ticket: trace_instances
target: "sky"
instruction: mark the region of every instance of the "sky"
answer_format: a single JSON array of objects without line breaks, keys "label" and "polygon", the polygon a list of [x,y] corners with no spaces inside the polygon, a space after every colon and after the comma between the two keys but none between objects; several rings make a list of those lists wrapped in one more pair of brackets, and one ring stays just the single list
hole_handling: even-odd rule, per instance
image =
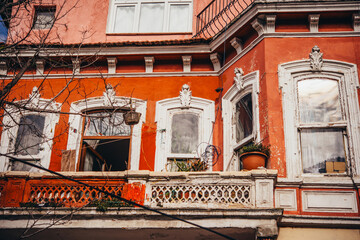
[{"label": "sky", "polygon": [[7,29],[4,24],[0,15],[0,43],[3,42],[7,41],[6,40],[7,34]]}]

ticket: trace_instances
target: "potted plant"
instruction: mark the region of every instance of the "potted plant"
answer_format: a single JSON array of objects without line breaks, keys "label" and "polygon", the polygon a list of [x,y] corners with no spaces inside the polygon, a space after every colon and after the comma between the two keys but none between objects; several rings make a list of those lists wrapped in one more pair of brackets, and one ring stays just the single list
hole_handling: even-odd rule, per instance
[{"label": "potted plant", "polygon": [[249,145],[245,146],[240,149],[240,161],[242,161],[242,169],[249,170],[256,169],[260,167],[265,167],[266,165],[267,159],[269,158],[270,154],[270,145],[265,145],[261,143],[252,143]]}]

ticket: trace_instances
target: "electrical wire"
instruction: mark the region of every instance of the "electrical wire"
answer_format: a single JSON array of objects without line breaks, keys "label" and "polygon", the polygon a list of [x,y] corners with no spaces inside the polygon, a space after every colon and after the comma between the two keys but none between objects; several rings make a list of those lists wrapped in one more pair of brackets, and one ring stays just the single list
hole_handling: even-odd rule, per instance
[{"label": "electrical wire", "polygon": [[20,159],[14,158],[12,158],[12,160],[20,162],[42,170],[58,176],[62,178],[85,186],[91,189],[91,190],[95,190],[102,193],[125,202],[134,206],[136,206],[146,210],[154,212],[164,216],[167,217],[171,218],[175,220],[181,221],[199,228],[213,233],[226,239],[232,240],[236,240],[235,239],[231,237],[211,229],[200,225],[189,221],[178,217],[173,215],[168,214],[158,210],[150,208],[146,206],[139,204],[135,202],[121,197],[110,192],[108,192],[99,188],[80,181],[72,178],[51,170]]}]

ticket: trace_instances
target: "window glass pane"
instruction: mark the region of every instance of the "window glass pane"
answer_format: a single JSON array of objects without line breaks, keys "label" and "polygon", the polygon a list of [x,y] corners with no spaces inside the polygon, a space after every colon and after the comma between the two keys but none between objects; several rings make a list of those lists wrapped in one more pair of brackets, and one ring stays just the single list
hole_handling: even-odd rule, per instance
[{"label": "window glass pane", "polygon": [[115,23],[114,26],[114,32],[119,33],[129,33],[133,32],[134,18],[135,10],[135,6],[118,6],[116,9]]},{"label": "window glass pane", "polygon": [[195,114],[189,113],[182,113],[180,114],[175,114],[172,119],[172,130],[171,149],[171,153],[195,153],[198,145],[199,123],[199,116]]},{"label": "window glass pane", "polygon": [[141,4],[140,17],[139,28],[139,32],[163,32],[164,7],[164,3],[143,3],[145,4]]},{"label": "window glass pane", "polygon": [[188,27],[189,17],[189,4],[177,4],[175,5],[170,5],[170,12],[169,27],[169,31],[172,32],[184,32],[189,31]]},{"label": "window glass pane", "polygon": [[303,169],[304,173],[308,173],[345,172],[345,154],[344,147],[343,134],[342,129],[302,129],[300,133],[301,139],[301,146],[303,165]]},{"label": "window glass pane", "polygon": [[321,122],[334,122],[342,120],[341,112],[341,108],[339,98],[339,94],[338,83],[337,81],[322,79],[314,79],[312,80],[306,80],[298,82],[299,108],[300,116],[300,120],[302,123]]},{"label": "window glass pane", "polygon": [[122,112],[112,112],[104,112],[90,113],[86,116],[85,121],[85,125],[84,136],[126,136],[130,135],[131,131],[130,126],[126,125],[124,121],[123,114]]},{"label": "window glass pane", "polygon": [[15,155],[34,155],[38,154],[40,150],[40,146],[43,139],[43,133],[45,118],[44,116],[36,115],[26,115],[20,119],[20,121],[16,139],[15,144]]},{"label": "window glass pane", "polygon": [[[11,168],[10,166],[11,171],[31,171],[29,170],[33,169],[35,168],[31,166],[20,162],[18,161],[10,161],[11,165],[10,164]],[[35,160],[31,160],[29,161],[29,160],[26,162],[31,162],[30,163],[39,165],[37,161]]]},{"label": "window glass pane", "polygon": [[235,115],[236,121],[236,138],[237,142],[238,142],[247,137],[251,135],[253,130],[253,122],[252,101],[252,93],[248,94],[242,98],[240,100],[236,105],[236,111]]},{"label": "window glass pane", "polygon": [[37,29],[50,29],[52,26],[54,22],[55,13],[55,9],[53,8],[46,8],[44,9],[36,9],[35,15],[34,28]]}]

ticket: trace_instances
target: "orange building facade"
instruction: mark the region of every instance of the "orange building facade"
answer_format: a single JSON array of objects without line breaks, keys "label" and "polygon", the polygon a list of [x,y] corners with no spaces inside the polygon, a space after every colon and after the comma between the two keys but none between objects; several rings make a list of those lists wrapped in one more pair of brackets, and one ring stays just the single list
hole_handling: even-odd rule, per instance
[{"label": "orange building facade", "polygon": [[[142,0],[77,1],[58,0],[36,2],[13,9],[7,40],[0,62],[0,72],[3,90],[20,75],[19,80],[1,100],[3,105],[0,162],[0,233],[10,239],[27,236],[31,239],[46,239],[57,236],[72,239],[92,238],[125,239],[222,239],[301,239],[305,237],[317,239],[360,239],[359,189],[360,183],[360,114],[359,106],[360,26],[360,4],[356,1],[255,0],[229,1],[166,0],[157,2]],[[257,142],[270,147],[270,155],[264,167],[247,171],[240,159],[243,147]],[[148,208],[192,222],[215,231],[220,235],[139,207],[113,205],[99,213],[99,203],[106,198],[98,189],[114,194]],[[64,178],[25,164],[25,161],[62,174]],[[127,118],[135,111],[141,117],[131,124]]]}]

